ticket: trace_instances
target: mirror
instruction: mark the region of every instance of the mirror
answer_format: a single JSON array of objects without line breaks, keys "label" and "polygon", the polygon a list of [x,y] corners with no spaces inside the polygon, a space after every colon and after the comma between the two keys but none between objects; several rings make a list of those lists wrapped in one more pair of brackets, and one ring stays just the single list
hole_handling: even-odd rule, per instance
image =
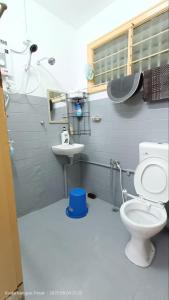
[{"label": "mirror", "polygon": [[61,91],[48,90],[47,92],[48,98],[48,107],[49,119],[49,123],[62,124],[67,124],[68,122],[67,110],[66,97],[67,97],[66,93],[65,93]]}]

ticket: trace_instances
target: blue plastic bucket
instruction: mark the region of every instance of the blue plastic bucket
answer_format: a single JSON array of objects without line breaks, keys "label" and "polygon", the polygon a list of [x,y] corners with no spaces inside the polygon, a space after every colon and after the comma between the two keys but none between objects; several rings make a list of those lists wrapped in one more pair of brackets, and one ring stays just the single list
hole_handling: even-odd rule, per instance
[{"label": "blue plastic bucket", "polygon": [[68,217],[73,218],[81,218],[86,216],[88,212],[87,202],[86,197],[86,193],[85,189],[81,188],[74,188],[70,191],[69,196],[69,205],[66,209],[66,213]]}]

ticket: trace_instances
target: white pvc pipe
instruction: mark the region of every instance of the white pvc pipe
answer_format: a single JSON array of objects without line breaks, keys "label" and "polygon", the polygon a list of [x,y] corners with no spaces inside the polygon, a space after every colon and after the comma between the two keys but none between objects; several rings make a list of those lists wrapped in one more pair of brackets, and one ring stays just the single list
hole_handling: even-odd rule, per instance
[{"label": "white pvc pipe", "polygon": [[65,199],[68,198],[68,182],[67,169],[68,167],[74,164],[73,157],[69,157],[69,161],[70,159],[69,163],[65,163],[63,166],[64,180],[64,189]]},{"label": "white pvc pipe", "polygon": [[132,199],[134,199],[138,197],[135,195],[133,195],[129,193],[127,193],[127,196]]},{"label": "white pvc pipe", "polygon": [[64,174],[64,188],[65,200],[68,196],[68,188],[67,173],[67,164],[64,164],[63,168]]}]

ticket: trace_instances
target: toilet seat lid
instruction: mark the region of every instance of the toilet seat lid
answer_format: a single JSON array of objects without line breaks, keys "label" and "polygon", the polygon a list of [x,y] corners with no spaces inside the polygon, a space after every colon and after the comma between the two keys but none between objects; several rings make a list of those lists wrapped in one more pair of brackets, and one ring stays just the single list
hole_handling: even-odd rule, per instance
[{"label": "toilet seat lid", "polygon": [[136,169],[134,177],[134,185],[137,193],[145,199],[158,203],[162,203],[161,202],[165,203],[169,201],[168,180],[168,164],[166,160],[159,158],[147,158],[140,163]]}]

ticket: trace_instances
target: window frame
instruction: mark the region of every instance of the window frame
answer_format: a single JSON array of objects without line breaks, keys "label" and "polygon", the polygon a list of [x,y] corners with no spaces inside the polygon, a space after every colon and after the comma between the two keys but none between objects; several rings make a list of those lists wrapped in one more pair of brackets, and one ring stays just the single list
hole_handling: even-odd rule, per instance
[{"label": "window frame", "polygon": [[[133,61],[132,60],[133,38],[133,32],[134,28],[148,21],[152,18],[157,16],[169,10],[169,5],[168,0],[162,0],[162,1],[139,15],[136,17],[125,23],[114,30],[106,34],[94,41],[87,45],[87,60],[88,64],[92,66],[94,65],[93,60],[94,62],[94,50],[97,48],[102,46],[110,41],[115,38],[127,32],[128,32],[128,52],[127,71],[127,75],[133,74],[132,73],[132,65]],[[95,85],[93,80],[89,81],[88,79],[88,92],[89,94],[94,93],[105,91],[107,87],[107,84],[103,84]]]}]

